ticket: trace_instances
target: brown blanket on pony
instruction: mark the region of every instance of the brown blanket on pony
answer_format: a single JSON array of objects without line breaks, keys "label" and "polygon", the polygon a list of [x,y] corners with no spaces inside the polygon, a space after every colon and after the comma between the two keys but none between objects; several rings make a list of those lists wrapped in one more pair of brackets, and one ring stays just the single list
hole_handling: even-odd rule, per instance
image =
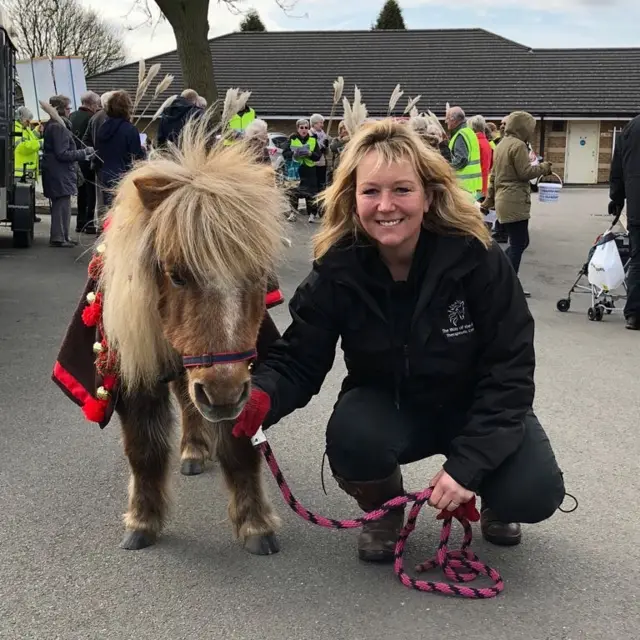
[{"label": "brown blanket on pony", "polygon": [[[106,427],[110,420],[115,409],[123,400],[118,388],[117,379],[108,373],[108,354],[101,360],[104,341],[100,330],[100,293],[96,294],[97,278],[96,266],[99,260],[99,252],[89,266],[89,277],[65,335],[53,369],[52,379],[72,402],[81,407],[86,418],[99,424],[100,428]],[[265,315],[258,337],[256,347],[259,361],[273,342],[281,336],[267,310],[285,301],[278,282],[274,277],[268,284]]]}]

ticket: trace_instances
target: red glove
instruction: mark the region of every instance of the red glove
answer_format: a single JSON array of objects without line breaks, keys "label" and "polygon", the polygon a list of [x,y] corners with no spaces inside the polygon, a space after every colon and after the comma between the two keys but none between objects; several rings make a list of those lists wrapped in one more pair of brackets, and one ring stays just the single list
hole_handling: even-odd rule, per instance
[{"label": "red glove", "polygon": [[252,438],[260,428],[265,418],[271,407],[271,403],[269,395],[255,386],[251,391],[251,395],[243,410],[236,420],[232,433],[236,438],[243,436]]},{"label": "red glove", "polygon": [[476,498],[474,494],[474,497],[466,503],[461,505],[453,511],[443,510],[436,516],[436,520],[442,520],[451,517],[458,519],[458,520],[466,518],[469,522],[476,522],[480,520],[480,514],[476,507]]}]

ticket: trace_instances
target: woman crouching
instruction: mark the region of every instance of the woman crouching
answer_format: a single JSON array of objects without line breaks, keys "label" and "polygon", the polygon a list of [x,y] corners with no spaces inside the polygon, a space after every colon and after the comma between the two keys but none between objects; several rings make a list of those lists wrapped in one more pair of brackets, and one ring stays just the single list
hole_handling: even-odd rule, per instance
[{"label": "woman crouching", "polygon": [[[327,427],[326,452],[337,484],[368,512],[404,491],[400,466],[441,453],[447,458],[441,470],[423,483],[434,487],[429,505],[452,511],[478,494],[482,500],[482,533],[490,543],[516,545],[521,539],[520,522],[535,523],[551,517],[564,498],[563,478],[546,434],[534,414],[534,323],[515,272],[499,247],[493,244],[479,212],[460,188],[446,161],[435,151],[427,148],[412,128],[387,120],[363,126],[347,145],[332,184],[323,196],[325,211],[321,230],[314,238],[315,259],[311,273],[298,288],[289,305],[293,322],[255,370],[252,408],[239,416],[234,433],[252,436],[261,424],[266,428],[307,403],[318,393],[334,361],[337,340],[341,341],[348,372]],[[358,539],[359,557],[367,561],[391,561],[404,516],[400,509],[380,521],[366,524]]]}]

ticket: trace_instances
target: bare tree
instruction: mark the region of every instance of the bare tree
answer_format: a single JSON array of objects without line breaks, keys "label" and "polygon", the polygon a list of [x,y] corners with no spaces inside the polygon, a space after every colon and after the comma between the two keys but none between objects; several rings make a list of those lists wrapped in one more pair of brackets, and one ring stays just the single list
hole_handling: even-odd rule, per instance
[{"label": "bare tree", "polygon": [[[172,26],[176,40],[177,50],[181,65],[185,86],[192,88],[207,99],[210,105],[218,99],[215,81],[214,68],[208,41],[209,26],[208,17],[210,0],[135,0],[132,6],[143,11],[146,16],[146,21],[153,23],[160,19],[166,19]],[[218,4],[223,4],[233,13],[244,14],[240,6],[242,0],[217,0]],[[298,0],[274,0],[275,4],[287,13],[293,9]],[[160,9],[161,15],[157,16],[154,5]]]},{"label": "bare tree", "polygon": [[26,57],[69,56],[82,56],[84,63],[85,73],[88,77],[124,63],[126,57],[122,35],[117,29],[101,19],[96,12],[82,7],[77,0],[9,0],[6,7],[16,32],[15,41],[20,55]]}]

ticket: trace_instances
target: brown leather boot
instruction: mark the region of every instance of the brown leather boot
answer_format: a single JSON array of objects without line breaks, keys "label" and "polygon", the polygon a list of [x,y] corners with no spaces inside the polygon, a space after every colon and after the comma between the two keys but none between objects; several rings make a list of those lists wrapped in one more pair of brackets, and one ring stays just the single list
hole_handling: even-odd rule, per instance
[{"label": "brown leather boot", "polygon": [[520,543],[522,536],[521,525],[518,523],[506,523],[498,520],[495,514],[490,508],[481,506],[481,530],[484,539],[493,544],[501,546],[512,546]]},{"label": "brown leather boot", "polygon": [[[358,553],[361,560],[369,562],[392,562],[394,558],[395,543],[404,524],[404,507],[391,512],[379,521],[364,524],[358,539]],[[387,478],[383,480],[362,482],[350,482],[336,477],[337,484],[349,495],[355,498],[360,508],[367,512],[377,509],[386,501],[404,493],[401,470],[398,466],[395,471]]]}]

